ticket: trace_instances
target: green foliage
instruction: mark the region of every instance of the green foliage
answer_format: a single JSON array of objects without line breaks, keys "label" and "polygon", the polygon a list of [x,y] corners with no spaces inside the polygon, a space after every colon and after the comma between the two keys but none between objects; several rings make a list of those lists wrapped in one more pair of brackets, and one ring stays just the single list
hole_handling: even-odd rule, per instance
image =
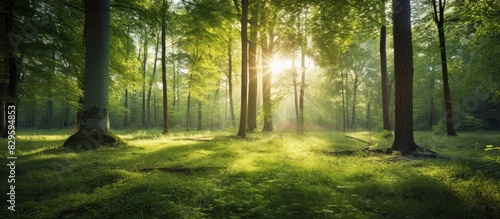
[{"label": "green foliage", "polygon": [[434,135],[444,135],[446,132],[446,125],[444,121],[440,119],[438,123],[436,125],[432,126],[432,131]]},{"label": "green foliage", "polygon": [[470,130],[468,131],[475,130],[483,130],[485,126],[484,122],[481,120],[471,115],[467,115],[462,118],[462,122],[459,129],[462,130]]}]

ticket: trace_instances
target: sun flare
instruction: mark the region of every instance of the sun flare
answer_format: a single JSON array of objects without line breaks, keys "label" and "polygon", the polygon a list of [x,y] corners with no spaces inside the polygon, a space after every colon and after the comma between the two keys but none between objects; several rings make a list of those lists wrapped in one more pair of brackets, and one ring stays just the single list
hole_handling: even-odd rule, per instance
[{"label": "sun flare", "polygon": [[274,58],[271,64],[271,66],[273,74],[281,74],[292,68],[292,62],[291,60],[276,58]]}]

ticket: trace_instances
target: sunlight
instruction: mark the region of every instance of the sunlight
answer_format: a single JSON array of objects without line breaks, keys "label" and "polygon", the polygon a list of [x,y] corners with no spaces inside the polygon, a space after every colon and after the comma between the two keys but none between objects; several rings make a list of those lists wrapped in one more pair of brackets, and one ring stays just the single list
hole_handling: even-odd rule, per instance
[{"label": "sunlight", "polygon": [[288,59],[284,59],[278,58],[275,57],[272,62],[271,64],[271,68],[274,75],[277,75],[282,74],[286,72],[293,67],[292,61]]}]

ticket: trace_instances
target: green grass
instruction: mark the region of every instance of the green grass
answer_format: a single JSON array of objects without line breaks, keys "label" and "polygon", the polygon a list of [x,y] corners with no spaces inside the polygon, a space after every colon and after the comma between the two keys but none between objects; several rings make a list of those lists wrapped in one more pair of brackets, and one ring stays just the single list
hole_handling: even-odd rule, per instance
[{"label": "green grass", "polygon": [[[436,136],[429,132],[417,132],[415,138],[420,145],[451,157],[446,159],[417,160],[394,155],[368,155],[360,150],[352,155],[326,155],[325,151],[356,150],[368,147],[389,148],[392,139],[384,139],[383,133],[357,132],[349,135],[364,139],[368,144],[344,137],[343,133],[327,132],[308,133],[300,135],[293,133],[267,133],[251,134],[246,140],[233,137],[234,133],[224,132],[182,132],[161,136],[159,130],[139,131],[116,131],[128,143],[127,147],[103,148],[78,154],[65,152],[59,149],[63,142],[74,131],[27,131],[19,130],[17,138],[16,184],[16,212],[10,212],[5,201],[0,213],[8,218],[494,218],[500,216],[500,150],[486,150],[488,145],[500,146],[500,133],[459,133],[458,137]],[[5,165],[0,175],[7,178],[8,174]],[[3,178],[2,191],[7,191],[8,186]],[[176,169],[187,168],[177,172],[166,168]],[[6,140],[0,140],[1,145],[7,145]]]}]

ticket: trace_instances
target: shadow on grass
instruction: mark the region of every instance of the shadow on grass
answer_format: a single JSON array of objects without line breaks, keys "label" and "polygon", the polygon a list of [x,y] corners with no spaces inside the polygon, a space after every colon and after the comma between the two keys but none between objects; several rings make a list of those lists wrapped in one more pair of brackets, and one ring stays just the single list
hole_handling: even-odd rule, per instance
[{"label": "shadow on grass", "polygon": [[[488,197],[483,201],[493,203],[488,209],[482,207],[480,202],[472,202],[463,198],[444,181],[422,174],[413,164],[425,166],[427,161],[401,161],[379,164],[369,163],[366,157],[354,156],[330,157],[314,153],[318,162],[312,164],[287,158],[274,151],[263,153],[249,153],[246,148],[257,147],[261,145],[243,145],[253,141],[225,136],[218,136],[211,141],[193,142],[186,145],[170,145],[153,149],[146,147],[136,147],[100,149],[79,154],[61,152],[50,148],[33,154],[19,157],[19,195],[19,205],[17,214],[7,214],[13,218],[203,218],[364,218],[491,218],[499,213],[500,207],[494,205],[500,200]],[[440,161],[435,164],[444,167],[456,165],[464,169],[464,174],[476,174],[485,163],[475,160],[468,163],[449,161]],[[234,167],[235,163],[247,159],[257,164],[251,169]],[[204,170],[183,172],[162,171],[162,168],[179,168]],[[258,155],[265,156],[270,152],[277,153],[273,158],[259,160]],[[227,169],[209,169],[216,166],[232,167]],[[139,171],[145,168],[152,171]],[[498,167],[494,165],[487,169]]]}]

